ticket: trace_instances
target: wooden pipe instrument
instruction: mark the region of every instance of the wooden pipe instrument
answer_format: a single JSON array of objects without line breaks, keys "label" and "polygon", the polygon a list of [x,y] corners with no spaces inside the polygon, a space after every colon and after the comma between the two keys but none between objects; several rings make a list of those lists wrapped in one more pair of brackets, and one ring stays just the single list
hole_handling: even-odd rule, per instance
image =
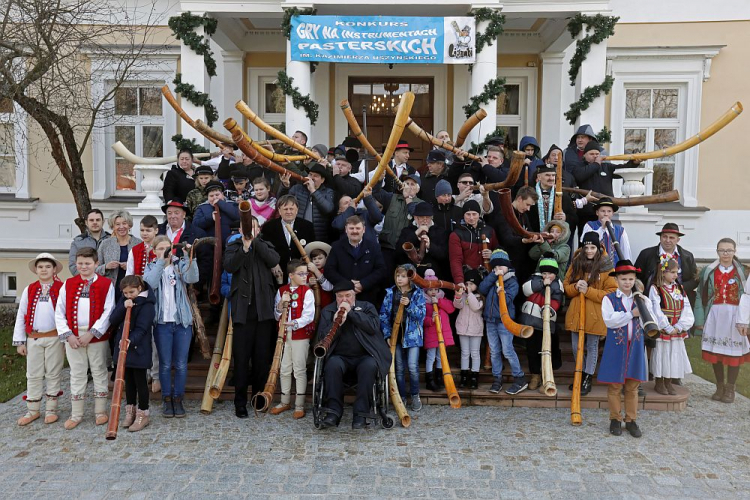
[{"label": "wooden pipe instrument", "polygon": [[[677,190],[670,191],[654,195],[638,196],[626,197],[618,198],[610,197],[615,205],[620,207],[637,206],[652,204],[673,202],[679,200],[680,196]],[[562,191],[577,194],[584,197],[591,193],[591,195],[597,198],[608,197],[608,195],[579,188],[562,187]]]},{"label": "wooden pipe instrument", "polygon": [[542,315],[543,333],[541,357],[542,375],[542,385],[543,391],[546,396],[552,397],[556,396],[557,392],[556,385],[554,379],[551,357],[551,290],[549,285],[545,285],[545,300]]},{"label": "wooden pipe instrument", "polygon": [[211,353],[210,346],[202,316],[197,303],[197,293],[194,287],[187,287],[188,300],[193,317],[194,333],[200,349],[203,359],[208,360],[211,358]]},{"label": "wooden pipe instrument", "polygon": [[[380,161],[371,178],[367,185],[371,190],[385,176],[385,169],[389,162],[402,135],[409,117],[416,96],[411,92],[408,91],[403,94],[394,119],[394,124],[385,149]],[[364,189],[354,200],[355,205],[359,203],[363,197]]]},{"label": "wooden pipe instrument", "polygon": [[164,85],[161,89],[162,94],[170,105],[181,118],[184,121],[216,146],[221,147],[223,143],[205,134],[196,128],[196,123],[181,107],[167,85]]},{"label": "wooden pipe instrument", "polygon": [[217,202],[214,206],[215,238],[213,262],[213,274],[209,292],[209,302],[214,305],[218,305],[221,300],[220,290],[222,270],[223,270],[222,264],[223,240],[221,224],[221,217],[219,203]]},{"label": "wooden pipe instrument", "polygon": [[507,188],[500,189],[499,195],[502,215],[514,233],[527,239],[531,239],[540,236],[545,236],[541,233],[530,232],[522,227],[515,214],[511,199],[511,190]]},{"label": "wooden pipe instrument", "polygon": [[285,134],[266,123],[241,99],[236,103],[235,107],[241,114],[262,131],[298,151],[304,154],[299,157],[289,157],[296,159],[292,161],[301,161],[306,157],[310,157],[317,161],[321,161],[321,157],[315,152],[296,142]]},{"label": "wooden pipe instrument", "polygon": [[224,121],[225,128],[231,132],[233,140],[242,152],[264,168],[271,170],[281,175],[290,174],[292,179],[301,183],[305,182],[307,178],[289,170],[275,163],[258,152],[258,150],[252,146],[249,138],[242,130],[234,119],[230,118]]},{"label": "wooden pipe instrument", "polygon": [[456,140],[453,145],[457,148],[460,148],[464,143],[468,135],[471,131],[482,120],[487,116],[487,111],[481,108],[467,119],[464,123],[459,130],[457,135]]},{"label": "wooden pipe instrument", "polygon": [[[293,227],[289,224],[282,222],[286,227],[288,233],[289,233],[292,240],[300,253],[301,257],[305,264],[310,265],[312,261],[304,250],[304,246],[302,245],[294,231]],[[315,310],[314,321],[317,326],[321,309],[321,294],[320,285],[317,283],[311,286],[313,290],[315,303]]]},{"label": "wooden pipe instrument", "polygon": [[288,318],[289,306],[288,302],[282,309],[280,317],[276,344],[272,362],[264,389],[251,397],[251,404],[256,414],[266,412],[270,406],[275,392],[280,370],[281,358],[283,353],[286,336],[286,328],[285,324]]},{"label": "wooden pipe instrument", "polygon": [[617,155],[606,157],[606,161],[628,161],[632,160],[645,161],[645,160],[662,158],[680,153],[697,145],[706,140],[722,129],[743,112],[743,106],[738,100],[734,105],[713,123],[690,138],[682,142],[671,147],[646,153],[628,154]]},{"label": "wooden pipe instrument", "polygon": [[251,209],[252,207],[250,201],[244,200],[238,204],[238,210],[240,214],[240,218],[241,228],[242,233],[246,238],[251,240],[254,238],[253,231],[253,217]]},{"label": "wooden pipe instrument", "polygon": [[424,251],[422,251],[423,244],[420,245],[420,251],[418,252],[415,246],[410,242],[406,242],[402,244],[402,249],[407,255],[413,264],[416,266],[420,265],[424,256]]},{"label": "wooden pipe instrument", "polygon": [[[382,160],[381,156],[371,144],[367,138],[363,133],[359,125],[347,99],[343,99],[340,104],[340,107],[348,123],[351,130],[355,137],[370,155],[374,157],[378,163]],[[400,180],[390,166],[391,165],[386,164],[386,173],[393,178],[397,190],[401,191],[403,186]]]},{"label": "wooden pipe instrument", "polygon": [[118,355],[117,364],[113,389],[109,420],[105,436],[107,440],[115,440],[117,437],[121,408],[122,392],[124,385],[124,374],[126,363],[127,352],[129,345],[129,339],[131,316],[132,308],[127,308],[123,324],[123,331],[120,343],[120,351]]},{"label": "wooden pipe instrument", "polygon": [[233,326],[231,319],[230,319],[224,342],[224,346],[218,368],[215,370],[215,374],[209,388],[210,397],[215,400],[219,398],[222,392],[226,379],[232,356]]},{"label": "wooden pipe instrument", "polygon": [[474,161],[481,161],[481,157],[470,153],[459,148],[451,144],[447,141],[440,140],[425,131],[410,118],[406,124],[406,125],[410,131],[424,141],[432,144],[438,147],[452,152],[454,155],[470,159]]},{"label": "wooden pipe instrument", "polygon": [[525,153],[518,151],[514,151],[511,157],[511,161],[508,175],[504,181],[493,183],[488,183],[483,185],[485,190],[492,191],[500,190],[500,189],[513,187],[517,182],[524,167]]},{"label": "wooden pipe instrument", "polygon": [[[177,156],[154,158],[146,158],[140,157],[130,152],[127,148],[121,141],[118,141],[111,146],[116,155],[135,165],[164,165],[179,161]],[[192,155],[195,158],[206,158],[210,157],[210,153],[196,153]]]},{"label": "wooden pipe instrument", "polygon": [[339,329],[342,324],[345,310],[343,308],[339,308],[336,314],[331,328],[324,338],[314,346],[313,351],[314,356],[320,359],[325,357]]},{"label": "wooden pipe instrument", "polygon": [[518,324],[511,318],[507,307],[506,294],[504,287],[503,276],[498,276],[497,281],[497,287],[499,306],[501,321],[507,330],[515,336],[523,338],[528,338],[532,336],[534,330],[532,326]]},{"label": "wooden pipe instrument", "polygon": [[391,331],[390,344],[390,348],[392,359],[388,375],[389,385],[389,390],[391,401],[400,420],[402,427],[406,428],[410,426],[411,419],[406,409],[399,391],[395,373],[395,353],[399,335],[405,307],[403,304],[399,304]]},{"label": "wooden pipe instrument", "polygon": [[418,275],[415,270],[411,269],[407,271],[407,278],[419,286],[424,289],[437,288],[443,288],[445,289],[456,290],[457,286],[453,283],[445,281],[439,280],[426,280]]},{"label": "wooden pipe instrument", "polygon": [[455,386],[448,360],[439,313],[438,305],[433,302],[433,321],[435,325],[438,339],[438,345],[440,356],[444,383],[451,407],[457,409],[461,407],[461,401]]},{"label": "wooden pipe instrument", "polygon": [[[482,234],[482,251],[489,250],[488,244],[489,246],[490,241],[486,234]],[[483,265],[486,270],[489,271],[491,270],[490,263],[490,258],[483,258]]]},{"label": "wooden pipe instrument", "polygon": [[571,399],[571,424],[578,427],[582,424],[581,401],[581,389],[583,374],[582,372],[584,355],[583,354],[585,342],[585,325],[586,321],[585,294],[579,291],[579,310],[578,333],[578,337],[575,368],[572,394]]},{"label": "wooden pipe instrument", "polygon": [[559,151],[557,157],[556,168],[555,187],[555,191],[554,206],[553,210],[555,214],[563,212],[563,189],[562,185],[563,181],[563,155],[562,151]]},{"label": "wooden pipe instrument", "polygon": [[216,339],[212,353],[212,355],[201,404],[200,412],[205,415],[212,413],[214,399],[211,396],[209,391],[217,370],[218,370],[224,348],[229,323],[228,310],[228,299],[224,299]]}]

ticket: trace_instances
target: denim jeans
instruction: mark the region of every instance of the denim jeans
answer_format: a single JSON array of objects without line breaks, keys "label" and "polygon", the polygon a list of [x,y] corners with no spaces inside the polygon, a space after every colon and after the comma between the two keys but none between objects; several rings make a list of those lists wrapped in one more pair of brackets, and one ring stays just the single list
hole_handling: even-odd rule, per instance
[{"label": "denim jeans", "polygon": [[513,346],[513,334],[510,333],[501,322],[487,321],[486,324],[488,341],[491,352],[491,358],[493,377],[499,379],[502,375],[503,363],[502,359],[504,355],[509,362],[513,377],[523,377],[524,373],[521,368],[519,360]]},{"label": "denim jeans", "polygon": [[[172,321],[168,323],[157,323],[154,331],[154,335],[159,357],[159,378],[163,396],[184,397],[187,374],[188,355],[191,344],[192,332],[192,326],[185,327]],[[174,381],[171,374],[173,367],[175,371]]]},{"label": "denim jeans", "polygon": [[405,367],[408,367],[410,382],[410,395],[415,395],[419,394],[419,363],[420,347],[402,348],[400,343],[396,345],[395,360],[395,372],[399,390],[399,394],[404,397],[406,396],[405,387]]}]

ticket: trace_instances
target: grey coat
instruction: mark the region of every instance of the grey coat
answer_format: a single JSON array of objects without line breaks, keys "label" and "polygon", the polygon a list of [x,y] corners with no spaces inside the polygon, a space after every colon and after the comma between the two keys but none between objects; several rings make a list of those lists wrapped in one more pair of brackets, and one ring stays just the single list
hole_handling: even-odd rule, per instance
[{"label": "grey coat", "polygon": [[[193,316],[186,285],[198,282],[199,274],[197,260],[193,259],[191,264],[188,258],[184,257],[173,263],[175,270],[175,300],[177,311],[175,322],[186,328],[193,324]],[[162,275],[167,262],[162,258],[158,258],[153,262],[148,264],[144,273],[144,280],[151,288],[156,297],[156,314],[154,318],[154,324],[163,323],[162,316]]]},{"label": "grey coat", "polygon": [[[118,268],[112,269],[106,269],[106,264],[113,261],[119,261],[120,257],[120,246],[116,237],[112,236],[101,242],[98,248],[98,264],[96,269],[96,273],[102,276],[109,278],[114,284],[117,280]],[[142,240],[130,235],[128,245],[128,253],[136,245],[142,242]]]},{"label": "grey coat", "polygon": [[274,279],[270,270],[280,263],[279,254],[275,251],[273,246],[257,236],[253,241],[248,252],[244,251],[242,237],[232,241],[226,247],[224,258],[224,270],[232,275],[229,296],[233,322],[237,324],[245,324],[247,315],[248,303],[252,302],[256,308],[258,321],[274,320],[274,301],[276,290]]},{"label": "grey coat", "polygon": [[69,259],[68,266],[72,276],[74,276],[78,274],[76,267],[76,255],[78,251],[84,248],[92,248],[97,250],[102,243],[112,235],[109,232],[103,231],[100,239],[98,240],[94,239],[88,232],[83,233],[75,237],[72,242],[69,252]]}]

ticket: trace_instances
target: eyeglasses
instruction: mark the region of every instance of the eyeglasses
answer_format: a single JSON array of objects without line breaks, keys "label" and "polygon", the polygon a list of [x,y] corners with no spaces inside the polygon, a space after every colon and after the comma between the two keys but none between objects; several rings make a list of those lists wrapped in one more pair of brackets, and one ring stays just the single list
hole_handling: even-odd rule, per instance
[{"label": "eyeglasses", "polygon": [[473,185],[476,184],[472,181],[459,181],[459,184],[469,185]]},{"label": "eyeglasses", "polygon": [[717,253],[724,254],[732,254],[736,252],[736,250],[734,249],[717,249]]},{"label": "eyeglasses", "polygon": [[309,274],[306,272],[296,272],[295,275],[302,277],[305,277]]}]

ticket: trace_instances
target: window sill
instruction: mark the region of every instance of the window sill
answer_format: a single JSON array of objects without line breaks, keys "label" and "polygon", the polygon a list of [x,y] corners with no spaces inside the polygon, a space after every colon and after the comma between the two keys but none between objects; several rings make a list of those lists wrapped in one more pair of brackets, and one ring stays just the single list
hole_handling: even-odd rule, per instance
[{"label": "window sill", "polygon": [[39,199],[37,198],[16,198],[14,194],[10,193],[5,194],[0,194],[0,217],[16,218],[19,221],[30,221],[30,212],[36,209]]},{"label": "window sill", "polygon": [[699,216],[711,210],[707,207],[698,206],[694,207],[688,207],[684,206],[678,202],[670,202],[668,203],[661,203],[648,205],[649,212],[657,212],[682,213],[686,215],[691,213],[695,213],[695,216]]}]

